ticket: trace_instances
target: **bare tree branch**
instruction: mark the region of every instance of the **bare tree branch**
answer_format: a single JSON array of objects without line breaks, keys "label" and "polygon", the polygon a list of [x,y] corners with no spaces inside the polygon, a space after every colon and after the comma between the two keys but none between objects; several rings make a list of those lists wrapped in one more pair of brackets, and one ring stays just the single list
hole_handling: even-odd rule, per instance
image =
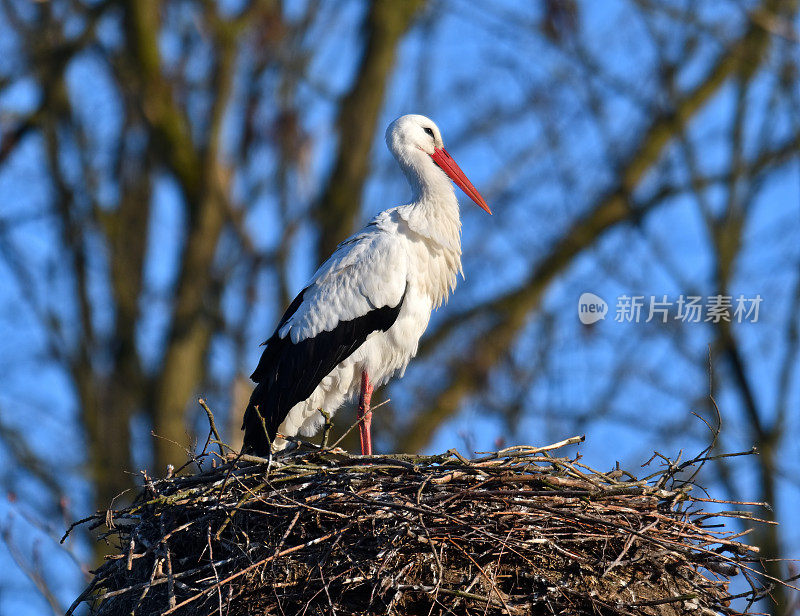
[{"label": "bare tree branch", "polygon": [[340,148],[330,178],[315,208],[315,217],[319,226],[316,255],[318,263],[324,260],[353,229],[361,208],[361,194],[369,168],[369,155],[372,149],[378,116],[384,101],[384,93],[393,68],[397,45],[410,25],[416,13],[423,4],[423,0],[396,2],[392,0],[377,0],[370,3],[365,22],[365,43],[356,77],[349,91],[340,104],[337,125]]},{"label": "bare tree branch", "polygon": [[[719,56],[701,81],[675,101],[669,113],[656,117],[621,166],[618,184],[600,196],[584,216],[573,225],[538,264],[532,276],[519,288],[445,321],[423,347],[423,352],[446,339],[449,333],[476,315],[488,319],[491,325],[452,368],[452,376],[439,395],[428,404],[428,408],[417,415],[400,443],[401,450],[417,451],[423,448],[433,434],[434,428],[456,412],[462,400],[484,384],[489,372],[513,345],[514,337],[525,325],[551,281],[571,263],[576,255],[590,246],[609,229],[626,222],[634,222],[647,213],[645,209],[634,205],[631,196],[641,180],[658,161],[666,147],[674,137],[727,81],[741,70],[762,58],[769,42],[769,35],[759,26],[751,23],[743,35]],[[764,0],[759,10],[774,10],[775,1]]]}]

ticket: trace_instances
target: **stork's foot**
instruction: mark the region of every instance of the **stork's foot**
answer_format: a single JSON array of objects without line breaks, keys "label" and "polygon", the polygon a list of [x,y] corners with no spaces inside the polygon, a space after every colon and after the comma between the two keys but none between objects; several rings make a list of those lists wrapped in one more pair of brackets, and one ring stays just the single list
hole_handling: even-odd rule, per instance
[{"label": "stork's foot", "polygon": [[372,455],[371,428],[372,411],[370,410],[371,398],[373,387],[370,383],[368,375],[366,371],[362,372],[360,397],[357,414],[359,424],[361,447],[361,451],[362,455]]}]

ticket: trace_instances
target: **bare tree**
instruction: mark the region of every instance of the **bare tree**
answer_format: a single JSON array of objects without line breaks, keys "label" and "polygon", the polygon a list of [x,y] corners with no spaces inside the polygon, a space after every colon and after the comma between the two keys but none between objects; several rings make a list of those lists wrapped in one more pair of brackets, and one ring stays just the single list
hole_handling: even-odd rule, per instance
[{"label": "bare tree", "polygon": [[[103,507],[136,483],[132,470],[143,464],[157,473],[184,460],[196,437],[195,400],[202,393],[236,431],[232,382],[243,382],[270,327],[305,277],[371,211],[401,202],[399,175],[380,142],[384,121],[405,112],[426,112],[442,124],[452,149],[480,182],[497,216],[479,226],[465,207],[464,247],[467,278],[447,309],[434,317],[417,362],[391,389],[392,410],[378,415],[382,446],[418,451],[476,407],[514,438],[537,439],[524,425],[556,431],[613,427],[641,433],[641,450],[706,436],[689,418],[690,407],[714,418],[707,398],[709,345],[716,397],[725,415],[721,447],[759,447],[758,461],[719,466],[718,482],[730,493],[752,491],[740,477],[755,472],[762,499],[777,503],[798,475],[787,437],[798,421],[798,320],[791,308],[800,298],[798,203],[773,196],[798,163],[797,8],[794,1],[659,2],[630,0],[614,11],[598,12],[597,3],[551,2],[495,4],[459,0],[285,3],[251,0],[234,6],[199,0],[109,0],[98,2],[1,0],[4,62],[0,62],[0,216],[1,299],[5,332],[15,343],[3,380],[6,392],[0,429],[3,448],[47,496],[50,518],[63,500],[66,477],[36,439],[61,439],[53,425],[31,436],[14,418],[22,400],[33,423],[56,420],[72,426],[71,472],[92,486],[94,506]],[[766,297],[762,324],[653,322],[630,328],[611,320],[586,328],[575,319],[575,300],[587,288],[610,293],[733,295],[746,291]],[[757,537],[767,559],[787,556],[787,541],[772,527]],[[775,577],[786,574],[776,562],[766,569]],[[776,590],[777,606],[790,603]]]}]

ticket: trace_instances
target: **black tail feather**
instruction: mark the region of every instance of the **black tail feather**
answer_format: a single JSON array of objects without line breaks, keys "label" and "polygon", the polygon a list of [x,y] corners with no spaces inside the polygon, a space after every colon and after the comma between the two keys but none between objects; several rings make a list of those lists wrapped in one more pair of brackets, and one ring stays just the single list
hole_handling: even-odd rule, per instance
[{"label": "black tail feather", "polygon": [[244,433],[242,452],[264,457],[269,455],[271,448],[271,444],[277,434],[277,426],[271,426],[269,421],[258,410],[265,397],[264,385],[258,384],[252,394],[244,414],[242,426]]}]

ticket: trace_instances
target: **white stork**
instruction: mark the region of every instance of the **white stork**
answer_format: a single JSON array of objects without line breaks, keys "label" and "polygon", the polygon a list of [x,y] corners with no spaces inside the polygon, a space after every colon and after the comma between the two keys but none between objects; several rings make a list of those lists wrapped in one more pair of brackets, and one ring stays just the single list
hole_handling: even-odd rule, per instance
[{"label": "white stork", "polygon": [[314,435],[323,423],[322,408],[331,416],[344,403],[360,393],[358,410],[362,454],[372,454],[370,400],[374,386],[380,386],[399,370],[401,376],[416,351],[433,309],[438,308],[454,289],[461,267],[461,225],[458,205],[451,179],[479,206],[491,215],[488,205],[445,149],[438,126],[422,115],[405,115],[392,122],[386,131],[386,142],[414,190],[411,202],[381,212],[361,230],[342,242],[288,307],[267,345],[251,378],[257,383],[243,417],[244,450],[263,456],[286,447],[287,441],[280,436]]}]

